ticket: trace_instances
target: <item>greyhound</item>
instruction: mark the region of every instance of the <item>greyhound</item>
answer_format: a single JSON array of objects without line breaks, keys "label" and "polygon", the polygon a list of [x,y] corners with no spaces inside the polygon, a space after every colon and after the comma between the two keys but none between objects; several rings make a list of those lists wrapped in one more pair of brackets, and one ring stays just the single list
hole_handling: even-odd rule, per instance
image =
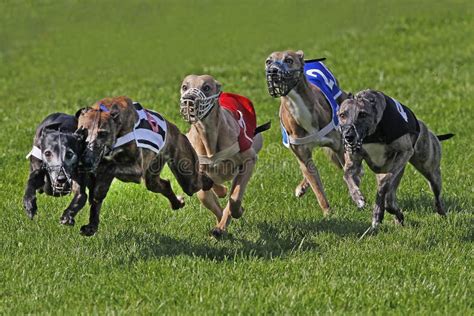
[{"label": "greyhound", "polygon": [[[337,82],[333,75],[322,63],[323,59],[307,61],[305,65],[303,50],[295,51],[289,51],[273,52],[266,60],[266,75],[269,94],[273,97],[280,97],[281,102],[280,109],[280,117],[284,144],[291,149],[297,159],[304,178],[296,188],[295,193],[297,197],[303,196],[310,185],[315,194],[319,204],[325,215],[330,214],[330,206],[325,194],[323,186],[317,169],[312,158],[312,151],[314,147],[324,147],[326,153],[335,164],[341,169],[344,164],[344,149],[340,134],[336,131],[337,119],[335,114],[339,104],[346,99],[347,94],[338,88]],[[357,205],[361,208],[365,205]]]},{"label": "greyhound", "polygon": [[373,209],[372,230],[376,229],[383,219],[385,210],[394,215],[397,223],[403,224],[404,216],[396,201],[396,192],[408,161],[427,179],[434,194],[437,213],[444,216],[446,212],[441,197],[441,172],[440,168],[441,152],[441,146],[440,141],[451,138],[454,134],[448,134],[435,136],[422,121],[418,120],[411,110],[396,100],[378,91],[372,90],[365,90],[359,92],[342,103],[338,113],[340,124],[340,131],[344,141],[346,161],[344,168],[344,178],[348,186],[351,197],[357,204],[363,198],[355,179],[360,171],[362,161],[365,160],[370,169],[376,173],[377,185],[377,192],[375,204]]},{"label": "greyhound", "polygon": [[148,190],[164,195],[169,201],[172,209],[178,209],[184,207],[184,199],[180,196],[176,196],[172,189],[169,181],[160,178],[160,173],[163,167],[167,163],[184,192],[190,195],[202,189],[209,190],[212,186],[212,181],[207,177],[199,172],[198,157],[185,135],[181,133],[177,127],[165,119],[158,113],[143,108],[139,103],[133,102],[127,97],[106,98],[96,102],[93,106],[79,110],[76,114],[79,128],[76,133],[83,134],[86,138],[86,148],[84,152],[82,161],[87,172],[94,174],[93,190],[89,192],[89,201],[91,205],[89,223],[80,228],[83,235],[90,236],[96,233],[99,223],[99,212],[113,179],[116,178],[122,181],[139,183],[143,179]]},{"label": "greyhound", "polygon": [[60,219],[60,223],[67,225],[74,225],[74,217],[87,201],[86,188],[86,176],[77,171],[80,157],[84,148],[84,140],[82,136],[73,133],[77,127],[77,119],[73,116],[61,113],[54,113],[45,118],[37,128],[33,142],[33,148],[27,157],[30,162],[30,172],[23,199],[24,208],[28,217],[32,220],[37,212],[36,192],[45,193],[52,196],[62,196],[74,191],[74,196],[71,202],[64,212]]},{"label": "greyhound", "polygon": [[[210,75],[190,75],[184,78],[180,89],[181,93],[180,110],[182,116],[191,126],[187,136],[198,154],[201,170],[214,181],[213,189],[209,191],[200,190],[197,195],[203,205],[213,212],[217,219],[217,224],[211,232],[213,236],[219,237],[225,233],[231,218],[240,218],[244,211],[242,204],[243,196],[256,164],[257,156],[263,145],[263,138],[259,133],[271,127],[269,123],[256,127],[256,116],[252,102],[248,99],[236,94],[221,92],[221,85]],[[223,184],[227,180],[232,180],[229,199],[225,210],[220,207],[218,199],[227,196],[227,189]]]}]

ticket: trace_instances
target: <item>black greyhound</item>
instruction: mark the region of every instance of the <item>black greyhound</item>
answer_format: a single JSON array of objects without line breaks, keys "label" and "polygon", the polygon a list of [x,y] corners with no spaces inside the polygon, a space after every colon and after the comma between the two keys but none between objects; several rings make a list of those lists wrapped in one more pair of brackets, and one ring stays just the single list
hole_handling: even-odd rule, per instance
[{"label": "black greyhound", "polygon": [[53,196],[62,196],[74,191],[74,196],[71,202],[64,212],[60,219],[60,223],[67,225],[74,225],[74,217],[85,204],[87,200],[86,190],[86,174],[78,173],[78,165],[84,146],[84,137],[74,133],[77,128],[77,119],[73,116],[62,113],[55,113],[46,117],[37,128],[33,143],[33,148],[27,157],[30,159],[30,172],[23,199],[24,208],[28,217],[32,220],[37,212],[36,191]]}]

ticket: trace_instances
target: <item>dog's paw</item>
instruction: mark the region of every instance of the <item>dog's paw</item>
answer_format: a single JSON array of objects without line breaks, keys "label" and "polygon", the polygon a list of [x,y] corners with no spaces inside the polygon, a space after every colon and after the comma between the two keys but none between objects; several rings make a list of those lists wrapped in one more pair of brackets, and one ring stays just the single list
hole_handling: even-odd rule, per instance
[{"label": "dog's paw", "polygon": [[37,211],[36,209],[25,209],[25,212],[29,219],[33,220],[35,215],[36,215]]},{"label": "dog's paw", "polygon": [[171,204],[171,206],[173,210],[177,210],[183,208],[185,205],[185,201],[183,196],[178,196],[180,195],[176,196],[176,202]]},{"label": "dog's paw", "polygon": [[402,226],[404,226],[404,216],[402,212],[398,212],[400,213],[396,214],[394,220],[395,224]]},{"label": "dog's paw", "polygon": [[226,231],[218,227],[214,227],[210,232],[210,235],[217,239],[219,239],[225,236],[226,235]]},{"label": "dog's paw", "polygon": [[75,222],[74,218],[72,216],[68,215],[64,215],[60,217],[60,224],[71,226],[74,226]]},{"label": "dog's paw", "polygon": [[98,228],[98,227],[94,225],[89,224],[81,227],[80,231],[81,235],[86,236],[92,236],[97,232]]},{"label": "dog's paw", "polygon": [[364,197],[363,198],[362,196],[357,199],[356,199],[355,203],[356,203],[358,209],[361,210],[365,207],[366,203]]},{"label": "dog's paw", "polygon": [[310,186],[307,182],[303,184],[300,184],[296,187],[295,192],[295,196],[298,198],[302,197],[307,191]]},{"label": "dog's paw", "polygon": [[242,216],[244,212],[244,208],[242,206],[236,211],[232,211],[232,208],[231,210],[231,214],[232,218],[237,219],[238,219]]}]

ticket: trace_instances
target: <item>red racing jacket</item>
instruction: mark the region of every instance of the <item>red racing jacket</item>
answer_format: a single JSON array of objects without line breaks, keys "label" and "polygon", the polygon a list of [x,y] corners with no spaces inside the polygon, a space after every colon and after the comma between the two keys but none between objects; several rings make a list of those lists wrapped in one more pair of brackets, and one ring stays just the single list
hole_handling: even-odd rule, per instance
[{"label": "red racing jacket", "polygon": [[222,92],[219,97],[219,103],[221,107],[228,110],[233,113],[235,119],[237,120],[240,127],[240,133],[238,137],[238,141],[240,149],[240,153],[250,148],[252,145],[256,130],[256,115],[254,107],[251,101],[247,98],[240,95],[229,93]]}]

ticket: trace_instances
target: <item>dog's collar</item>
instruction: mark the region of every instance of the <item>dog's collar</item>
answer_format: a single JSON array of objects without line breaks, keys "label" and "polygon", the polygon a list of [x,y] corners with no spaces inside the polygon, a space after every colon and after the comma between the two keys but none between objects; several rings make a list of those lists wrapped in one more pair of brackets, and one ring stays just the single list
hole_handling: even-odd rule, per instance
[{"label": "dog's collar", "polygon": [[238,142],[235,142],[234,144],[227,148],[218,152],[215,154],[211,156],[202,155],[198,155],[200,165],[205,165],[216,166],[218,163],[229,159],[240,151],[240,146]]}]

